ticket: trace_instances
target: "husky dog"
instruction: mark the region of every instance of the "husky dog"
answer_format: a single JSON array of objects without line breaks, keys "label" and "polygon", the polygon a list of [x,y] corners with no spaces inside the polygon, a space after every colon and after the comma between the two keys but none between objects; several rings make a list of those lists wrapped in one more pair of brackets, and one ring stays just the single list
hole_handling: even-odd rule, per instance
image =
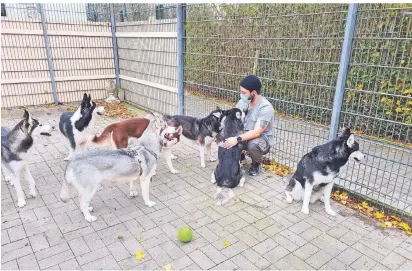
[{"label": "husky dog", "polygon": [[302,158],[298,164],[296,171],[290,180],[285,190],[286,197],[286,201],[291,204],[294,200],[299,201],[303,199],[302,213],[309,214],[309,202],[314,203],[319,199],[324,202],[326,212],[330,215],[334,216],[337,214],[331,209],[330,202],[330,195],[334,184],[334,180],[338,175],[340,170],[348,161],[351,156],[357,161],[365,159],[365,155],[359,151],[359,146],[349,128],[343,131],[339,137],[325,144],[316,147]]},{"label": "husky dog", "polygon": [[18,200],[18,206],[23,207],[26,205],[24,193],[21,187],[20,180],[22,175],[28,182],[30,187],[29,195],[35,197],[36,195],[35,182],[29,170],[27,161],[23,157],[32,146],[34,141],[32,135],[33,131],[39,126],[39,121],[33,118],[28,111],[24,110],[23,120],[21,120],[11,131],[1,126],[1,157],[2,167],[6,182],[7,181],[11,181],[11,183],[15,188]]},{"label": "husky dog", "polygon": [[[241,167],[240,161],[242,149],[242,144],[240,141],[238,145],[228,149],[219,146],[218,153],[218,158],[219,162],[214,172],[212,172],[211,179],[212,184],[217,182],[218,188],[215,197],[215,205],[223,205],[229,201],[234,195],[232,188],[235,188],[236,186],[243,187],[245,179],[243,171]],[[219,143],[224,142],[224,140],[230,137],[235,137],[242,133],[244,128],[242,117],[242,111],[238,108],[222,111],[223,118],[222,121],[222,130],[216,137],[216,141]]]},{"label": "husky dog", "polygon": [[110,125],[106,127],[100,136],[95,135],[91,137],[90,143],[94,144],[103,145],[111,145],[114,149],[127,148],[129,143],[129,138],[134,138],[136,139],[141,137],[143,133],[149,125],[150,120],[146,118],[134,118],[117,122]]},{"label": "husky dog", "polygon": [[[195,117],[177,115],[173,116],[165,116],[167,122],[169,127],[175,127],[182,126],[183,130],[182,134],[187,138],[196,142],[199,146],[201,163],[201,167],[205,169],[205,149],[209,157],[209,161],[216,161],[216,159],[211,156],[211,145],[214,140],[216,136],[220,131],[221,122],[223,117],[221,108],[217,107],[216,110],[212,111],[209,115],[203,118],[193,118]],[[176,157],[171,154],[171,159],[176,159]]]},{"label": "husky dog", "polygon": [[93,123],[97,117],[97,115],[102,115],[104,111],[104,107],[98,107],[95,102],[91,101],[91,96],[84,93],[83,99],[81,104],[79,108],[74,112],[65,112],[61,115],[59,125],[60,132],[68,139],[69,143],[69,154],[64,160],[68,160],[72,159],[74,155],[81,152],[84,148],[89,136],[88,132],[93,125]]},{"label": "husky dog", "polygon": [[89,213],[94,209],[88,205],[96,192],[100,183],[105,180],[121,182],[122,181],[130,181],[130,192],[134,197],[137,193],[134,188],[134,183],[140,179],[142,194],[145,205],[152,207],[157,203],[149,200],[149,193],[150,181],[156,170],[156,162],[161,154],[164,147],[170,147],[179,141],[171,134],[167,132],[166,125],[161,122],[158,117],[153,116],[150,127],[146,130],[138,141],[136,145],[121,149],[114,150],[98,149],[76,155],[68,164],[65,173],[65,179],[60,193],[60,197],[63,202],[67,202],[71,197],[70,189],[73,185],[79,193],[80,209],[84,214],[86,221],[92,222],[98,219]]}]

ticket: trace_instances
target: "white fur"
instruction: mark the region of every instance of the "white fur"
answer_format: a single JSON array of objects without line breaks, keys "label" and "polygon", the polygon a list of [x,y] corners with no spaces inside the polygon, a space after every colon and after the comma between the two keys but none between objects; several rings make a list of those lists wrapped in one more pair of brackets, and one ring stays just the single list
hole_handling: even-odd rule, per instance
[{"label": "white fur", "polygon": [[353,152],[350,157],[355,158],[359,161],[364,160],[366,157],[362,152],[358,151],[354,152]]},{"label": "white fur", "polygon": [[73,150],[70,145],[69,148],[69,155],[65,158],[63,159],[66,161],[70,160],[76,155],[82,152],[85,148],[91,137],[94,137],[94,135],[91,135],[90,131],[93,130],[96,121],[100,116],[96,113],[103,113],[104,111],[104,107],[96,107],[92,114],[92,118],[88,126],[83,129],[83,131],[76,130],[75,123],[82,117],[81,112],[81,108],[80,106],[70,119],[72,127],[73,127],[73,134],[76,145],[75,149]]},{"label": "white fur", "polygon": [[18,202],[18,207],[22,208],[26,205],[24,193],[21,187],[21,182],[20,184],[21,177],[24,177],[29,184],[30,189],[28,194],[33,197],[37,197],[36,196],[35,182],[31,174],[29,169],[28,164],[24,159],[20,161],[11,161],[9,164],[11,171],[4,167],[9,175],[10,181],[14,187],[16,191]]},{"label": "white fur", "polygon": [[348,147],[351,148],[354,146],[355,142],[355,138],[353,134],[351,134],[348,139],[347,142]]}]

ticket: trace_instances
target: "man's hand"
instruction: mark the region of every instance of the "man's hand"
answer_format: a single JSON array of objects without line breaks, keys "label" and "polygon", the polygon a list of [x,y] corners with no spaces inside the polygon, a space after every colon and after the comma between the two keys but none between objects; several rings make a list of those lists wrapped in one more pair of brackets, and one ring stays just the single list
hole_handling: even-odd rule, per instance
[{"label": "man's hand", "polygon": [[224,142],[222,146],[224,148],[229,149],[238,144],[237,138],[235,137],[229,137],[231,138],[227,138]]}]

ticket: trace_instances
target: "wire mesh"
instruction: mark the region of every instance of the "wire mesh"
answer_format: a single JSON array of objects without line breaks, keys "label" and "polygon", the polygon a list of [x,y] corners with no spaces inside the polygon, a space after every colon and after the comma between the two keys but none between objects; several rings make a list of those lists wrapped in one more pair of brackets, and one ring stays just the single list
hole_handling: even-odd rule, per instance
[{"label": "wire mesh", "polygon": [[[302,156],[314,147],[327,141],[346,20],[348,5],[336,4],[187,4],[185,67],[186,114],[191,115],[205,115],[219,103],[230,107],[239,100],[239,82],[246,74],[255,74],[262,79],[262,94],[274,104],[276,118],[275,131],[276,142],[270,155],[276,161],[294,168]],[[367,4],[360,7],[352,58],[341,116],[340,127],[351,127],[359,135],[361,148],[369,158],[361,164],[350,162],[342,172],[338,184],[361,195],[398,210],[404,215],[410,215],[412,208],[411,175],[411,124],[409,119],[411,112],[411,68],[410,64],[411,44],[411,5],[401,5]],[[393,145],[401,142],[401,146]]]},{"label": "wire mesh", "polygon": [[[2,107],[8,107],[47,104],[53,103],[53,88],[51,82],[51,68],[54,73],[56,81],[56,89],[58,101],[63,103],[81,100],[84,92],[91,93],[93,99],[102,99],[107,97],[106,80],[114,78],[114,69],[112,39],[110,25],[109,5],[100,6],[93,4],[59,4],[48,3],[40,4],[2,4],[2,37],[2,80],[2,89]],[[43,12],[49,42],[51,59],[51,67],[48,63],[47,48],[44,38],[41,15]]]},{"label": "wire mesh", "polygon": [[147,109],[170,114],[177,114],[177,87],[176,58],[177,50],[176,39],[172,34],[176,34],[176,5],[148,4],[124,4],[116,6],[116,19],[118,20],[116,30],[118,37],[118,51],[120,71],[121,85],[125,92],[125,96],[128,101]]},{"label": "wire mesh", "polygon": [[358,193],[410,214],[412,209],[412,101],[412,65],[411,61],[412,45],[412,5],[394,4],[361,4],[358,14],[357,29],[354,42],[351,62],[346,85],[345,97],[341,115],[341,124],[352,127],[362,134],[361,146],[368,157],[365,167],[359,167],[355,164],[349,164],[347,176],[341,180],[340,184]]}]

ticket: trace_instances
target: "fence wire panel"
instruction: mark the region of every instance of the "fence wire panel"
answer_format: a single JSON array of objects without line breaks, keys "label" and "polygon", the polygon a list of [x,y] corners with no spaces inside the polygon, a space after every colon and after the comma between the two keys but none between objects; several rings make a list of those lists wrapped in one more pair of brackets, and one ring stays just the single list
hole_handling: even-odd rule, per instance
[{"label": "fence wire panel", "polygon": [[[9,107],[48,104],[55,102],[53,96],[52,73],[55,77],[55,86],[57,101],[63,103],[81,100],[84,92],[91,93],[93,99],[102,99],[107,97],[107,80],[114,80],[114,68],[112,38],[108,5],[101,6],[81,3],[73,4],[7,4],[2,4],[2,48],[1,52],[2,60],[2,107]],[[45,23],[46,35],[43,33],[42,14]],[[47,54],[47,45],[49,45],[50,59]],[[44,42],[47,35],[49,43]]]},{"label": "fence wire panel", "polygon": [[[1,26],[2,30],[1,39],[1,98],[2,102],[1,107],[12,107],[24,105],[35,105],[53,102],[50,80],[40,81],[35,81],[32,79],[45,78],[49,78],[49,70],[48,66],[44,40],[42,36],[37,34],[42,32],[42,25],[40,20],[37,16],[38,12],[35,4],[17,4],[7,3],[1,5]],[[29,32],[23,35],[19,33],[24,31]]]},{"label": "fence wire panel", "polygon": [[[217,106],[232,107],[239,99],[239,82],[246,74],[255,74],[262,79],[262,93],[274,104],[276,119],[276,142],[270,155],[278,162],[295,168],[301,157],[315,146],[327,142],[345,27],[348,5],[338,4],[192,4],[186,6],[185,95],[185,111],[187,115],[204,116]],[[411,121],[411,68],[410,64],[411,44],[411,5],[394,5],[362,4],[358,14],[357,27],[343,108],[341,115],[340,127],[350,127],[360,135],[360,148],[369,156],[362,164],[349,162],[337,183],[345,188],[379,202],[382,206],[395,208],[405,215],[411,214]]]},{"label": "fence wire panel", "polygon": [[[318,124],[328,125],[330,120],[344,30],[347,9],[347,5],[267,4],[255,4],[251,5],[241,4],[223,4],[221,5],[187,5],[186,40],[186,61],[185,66],[187,99],[185,103],[189,108],[185,109],[189,115],[198,113],[199,106],[191,107],[192,101],[197,100],[199,96],[205,96],[212,99],[225,101],[233,104],[239,100],[239,82],[246,74],[255,74],[262,79],[262,94],[272,102],[276,111],[276,143],[271,154],[277,161],[292,167],[295,167],[300,158],[313,147],[326,141],[329,128]],[[202,100],[204,109],[203,115],[213,108],[212,103]]]},{"label": "fence wire panel", "polygon": [[176,61],[177,57],[176,32],[176,5],[134,4],[116,5],[116,18],[118,21],[116,24],[121,87],[125,90],[125,99],[129,102],[133,103],[147,109],[164,113],[173,114],[177,114],[177,65]]},{"label": "fence wire panel", "polygon": [[[77,4],[44,4],[43,9],[47,24],[47,31],[48,29],[54,71],[56,78],[56,87],[60,103],[61,102],[81,101],[84,92],[90,93],[93,99],[103,99],[108,97],[106,86],[108,80],[113,80],[114,76],[114,68],[112,38],[110,20],[109,4],[100,5],[79,3]],[[55,31],[59,35],[51,35]]]},{"label": "fence wire panel", "polygon": [[412,101],[412,65],[411,61],[412,47],[412,5],[394,4],[366,4],[360,6],[350,67],[347,78],[344,102],[341,114],[341,126],[350,126],[363,135],[360,144],[362,149],[368,157],[366,162],[361,165],[354,163],[349,164],[346,174],[341,177],[340,184],[360,194],[395,208],[405,213],[412,213]]}]

